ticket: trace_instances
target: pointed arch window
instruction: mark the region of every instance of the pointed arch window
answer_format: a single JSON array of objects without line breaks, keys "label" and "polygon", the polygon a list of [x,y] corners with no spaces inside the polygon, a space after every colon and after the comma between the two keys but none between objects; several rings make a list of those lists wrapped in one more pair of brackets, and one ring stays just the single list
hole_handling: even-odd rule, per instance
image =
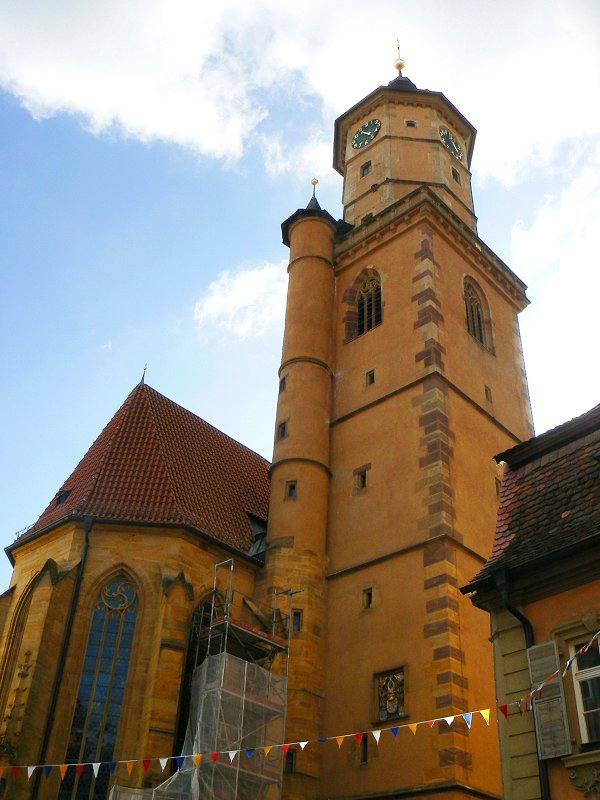
[{"label": "pointed arch window", "polygon": [[489,309],[482,291],[475,286],[472,281],[465,279],[464,284],[464,296],[466,323],[467,330],[471,336],[487,349],[492,350],[491,331]]},{"label": "pointed arch window", "polygon": [[112,761],[130,660],[137,610],[137,594],[134,585],[123,575],[111,580],[100,592],[97,598],[85,654],[65,763],[103,762],[96,776],[91,768],[85,769],[78,777],[71,768],[60,785],[59,800],[103,800],[108,792],[110,775],[108,763]]},{"label": "pointed arch window", "polygon": [[381,282],[378,274],[374,269],[368,268],[359,275],[352,286],[345,292],[343,300],[349,307],[344,317],[346,329],[346,341],[350,341],[380,325],[382,321],[382,299]]}]

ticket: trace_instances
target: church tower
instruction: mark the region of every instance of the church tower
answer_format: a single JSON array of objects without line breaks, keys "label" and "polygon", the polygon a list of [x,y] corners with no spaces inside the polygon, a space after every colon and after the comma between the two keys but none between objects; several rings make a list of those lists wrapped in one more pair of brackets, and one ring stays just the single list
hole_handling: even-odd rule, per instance
[{"label": "church tower", "polygon": [[[491,456],[533,435],[517,318],[527,303],[524,285],[477,236],[470,169],[476,130],[441,93],[419,89],[401,73],[404,64],[398,60],[399,77],[371,93],[335,121],[334,166],[343,175],[344,220],[336,221],[314,199],[282,224],[284,241],[290,248],[289,284],[273,458],[265,589],[287,585],[303,591],[295,596],[286,741],[293,742],[409,724],[494,706],[493,670],[487,622],[457,590],[479,570],[491,551],[499,480]],[[495,726],[471,731],[460,717],[451,724],[380,737],[349,737],[341,746],[299,749],[289,763],[285,798],[498,797],[502,795]]]}]

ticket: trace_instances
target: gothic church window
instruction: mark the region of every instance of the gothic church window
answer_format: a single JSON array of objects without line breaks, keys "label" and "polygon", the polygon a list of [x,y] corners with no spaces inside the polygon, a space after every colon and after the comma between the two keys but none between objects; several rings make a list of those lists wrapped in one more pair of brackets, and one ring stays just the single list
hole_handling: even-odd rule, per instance
[{"label": "gothic church window", "polygon": [[368,332],[382,323],[382,295],[381,282],[378,274],[373,268],[367,268],[359,275],[352,286],[347,289],[342,300],[349,306],[344,318],[346,330],[346,336],[345,341],[350,341]]},{"label": "gothic church window", "polygon": [[126,577],[120,576],[110,581],[100,592],[97,598],[88,640],[66,755],[65,763],[103,762],[96,777],[91,769],[86,769],[78,776],[70,769],[61,785],[59,800],[99,800],[106,797],[110,778],[108,762],[112,761],[129,666],[137,611],[137,594],[134,586]]},{"label": "gothic church window", "polygon": [[477,288],[471,280],[465,278],[464,285],[464,297],[467,332],[482,345],[488,349],[492,350],[489,311],[483,292]]}]

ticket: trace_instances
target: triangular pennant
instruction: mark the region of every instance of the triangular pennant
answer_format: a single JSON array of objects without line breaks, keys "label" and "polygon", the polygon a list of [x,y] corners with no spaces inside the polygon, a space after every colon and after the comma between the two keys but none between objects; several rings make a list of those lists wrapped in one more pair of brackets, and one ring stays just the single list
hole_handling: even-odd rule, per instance
[{"label": "triangular pennant", "polygon": [[506,718],[508,718],[508,706],[507,704],[503,704],[498,707],[501,712],[505,717]]},{"label": "triangular pennant", "polygon": [[489,725],[490,711],[489,707],[488,709],[480,710],[479,714],[480,713],[488,725]]},{"label": "triangular pennant", "polygon": [[184,756],[178,756],[175,758],[177,765],[177,769],[180,770],[184,762],[185,758]]},{"label": "triangular pennant", "polygon": [[100,764],[100,762],[94,762],[96,763],[92,763],[92,767],[93,771],[95,777],[99,776],[98,775]]},{"label": "triangular pennant", "polygon": [[264,755],[267,756],[268,756],[272,748],[272,746],[265,746],[264,748],[263,746]]},{"label": "triangular pennant", "polygon": [[213,764],[215,764],[218,759],[218,752],[214,751],[211,754],[211,759]]},{"label": "triangular pennant", "polygon": [[468,729],[472,728],[471,727],[472,721],[472,712],[466,712],[462,714],[462,716],[467,725]]},{"label": "triangular pennant", "polygon": [[230,763],[232,763],[238,751],[234,750],[230,750],[232,751],[228,751],[229,759],[230,759]]},{"label": "triangular pennant", "polygon": [[11,772],[12,774],[12,778],[13,782],[16,781],[19,773],[20,768],[16,766],[12,768]]},{"label": "triangular pennant", "polygon": [[52,765],[45,765],[44,768],[44,775],[46,779],[48,778],[50,774],[52,769]]},{"label": "triangular pennant", "polygon": [[281,749],[284,754],[288,754],[287,753],[289,749],[290,745],[286,743],[285,743],[281,745]]},{"label": "triangular pennant", "polygon": [[337,736],[336,739],[337,745],[338,743],[338,748],[341,748],[343,742],[345,737],[343,736]]},{"label": "triangular pennant", "polygon": [[355,740],[359,745],[361,741],[363,736],[363,734],[361,733],[355,733],[354,736]]},{"label": "triangular pennant", "polygon": [[328,741],[327,737],[320,737],[316,740],[320,743],[324,743]]},{"label": "triangular pennant", "polygon": [[399,729],[399,726],[394,726],[390,728],[390,730],[394,737],[396,737],[398,733]]},{"label": "triangular pennant", "polygon": [[379,740],[381,735],[381,730],[373,730],[372,733],[373,737],[374,737],[377,744],[379,744]]},{"label": "triangular pennant", "polygon": [[160,758],[159,761],[161,767],[161,771],[164,771],[168,758]]},{"label": "triangular pennant", "polygon": [[409,728],[413,734],[414,736],[416,733],[417,727],[417,723],[412,723],[408,725]]},{"label": "triangular pennant", "polygon": [[302,741],[304,742],[299,742],[299,743],[301,750],[304,750],[308,743],[308,741]]},{"label": "triangular pennant", "polygon": [[202,758],[202,754],[196,754],[194,755],[193,756],[193,760],[195,767],[198,767]]},{"label": "triangular pennant", "polygon": [[125,762],[128,774],[130,776],[135,762],[133,760],[129,760]]},{"label": "triangular pennant", "polygon": [[143,773],[147,773],[151,763],[151,759],[144,759],[142,760],[143,768]]},{"label": "triangular pennant", "polygon": [[255,751],[255,749],[253,748],[247,748],[245,752],[246,752],[246,756],[249,758],[251,758]]},{"label": "triangular pennant", "polygon": [[69,765],[65,764],[61,764],[63,765],[59,765],[59,773],[60,771],[61,780],[63,780],[67,771]]},{"label": "triangular pennant", "polygon": [[427,720],[427,724],[431,729],[434,725],[436,720],[429,720],[428,722]]},{"label": "triangular pennant", "polygon": [[27,769],[28,777],[28,779],[29,781],[36,767],[34,766],[28,766]]},{"label": "triangular pennant", "polygon": [[109,773],[112,774],[113,774],[116,768],[117,764],[117,762],[115,761],[110,761],[109,763],[108,761]]},{"label": "triangular pennant", "polygon": [[4,774],[5,770],[5,768],[1,766],[0,767],[0,778],[2,778]]},{"label": "triangular pennant", "polygon": [[77,777],[79,777],[82,773],[85,766],[85,764],[76,764],[75,767],[75,769]]},{"label": "triangular pennant", "polygon": [[455,716],[447,716],[449,717],[445,717],[444,719],[449,726],[452,725],[453,722],[455,718]]}]

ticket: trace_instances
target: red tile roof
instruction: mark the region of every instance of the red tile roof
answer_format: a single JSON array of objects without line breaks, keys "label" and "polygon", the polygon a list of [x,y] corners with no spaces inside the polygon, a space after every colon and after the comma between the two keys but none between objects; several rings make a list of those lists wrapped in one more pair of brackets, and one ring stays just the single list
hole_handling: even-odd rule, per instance
[{"label": "red tile roof", "polygon": [[[34,525],[17,542],[72,517],[92,516],[99,519],[180,525],[192,528],[238,550],[247,551],[254,539],[248,514],[264,521],[267,517],[269,493],[268,461],[145,384],[140,383],[130,394]],[[69,492],[65,500],[57,505],[61,492]]]},{"label": "red tile roof", "polygon": [[580,545],[593,537],[600,543],[600,405],[585,414],[555,429],[515,447],[501,455],[506,462],[492,554],[482,569],[466,588],[470,590],[498,569],[526,567],[538,559],[555,555],[557,559],[570,548]]}]

